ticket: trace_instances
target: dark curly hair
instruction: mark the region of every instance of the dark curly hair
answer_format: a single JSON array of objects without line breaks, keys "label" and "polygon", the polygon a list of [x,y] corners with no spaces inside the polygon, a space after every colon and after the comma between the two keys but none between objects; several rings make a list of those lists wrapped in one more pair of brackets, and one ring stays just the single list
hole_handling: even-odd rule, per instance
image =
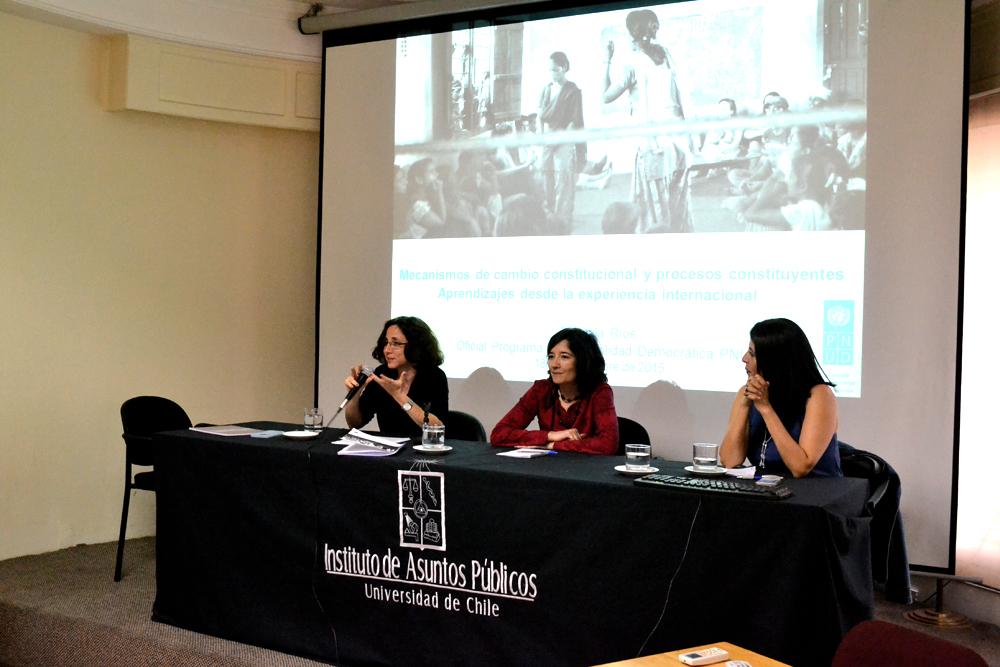
[{"label": "dark curly hair", "polygon": [[601,384],[608,381],[605,372],[606,363],[596,337],[593,333],[577,328],[564,328],[550,338],[547,348],[549,352],[561,341],[566,341],[575,358],[576,384],[581,397],[589,395]]},{"label": "dark curly hair", "polygon": [[444,357],[436,337],[428,325],[419,318],[411,316],[399,316],[386,321],[380,334],[377,343],[372,352],[372,357],[384,365],[385,361],[384,348],[387,342],[387,329],[392,326],[397,326],[406,338],[405,357],[414,367],[438,367],[443,363]]},{"label": "dark curly hair", "polygon": [[751,328],[750,337],[754,345],[758,373],[769,383],[769,400],[783,423],[790,423],[804,415],[806,403],[813,387],[819,384],[835,386],[825,375],[819,365],[806,335],[796,323],[783,317],[759,322]]}]

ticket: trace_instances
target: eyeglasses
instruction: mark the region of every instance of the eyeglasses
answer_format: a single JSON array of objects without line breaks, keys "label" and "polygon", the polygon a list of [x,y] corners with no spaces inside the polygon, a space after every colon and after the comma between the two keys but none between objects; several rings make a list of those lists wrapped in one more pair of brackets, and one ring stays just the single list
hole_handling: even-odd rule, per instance
[{"label": "eyeglasses", "polygon": [[395,350],[403,349],[407,344],[404,340],[403,342],[397,341],[386,341],[383,347]]}]

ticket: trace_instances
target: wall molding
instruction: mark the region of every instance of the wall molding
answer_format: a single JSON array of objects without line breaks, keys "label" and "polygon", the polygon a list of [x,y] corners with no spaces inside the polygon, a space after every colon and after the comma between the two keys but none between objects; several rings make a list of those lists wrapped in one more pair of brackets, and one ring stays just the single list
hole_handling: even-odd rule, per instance
[{"label": "wall molding", "polygon": [[135,35],[116,35],[108,38],[110,45],[104,76],[103,104],[107,111],[134,110],[209,120],[308,131],[319,131],[321,75],[319,64],[253,56],[168,42]]}]

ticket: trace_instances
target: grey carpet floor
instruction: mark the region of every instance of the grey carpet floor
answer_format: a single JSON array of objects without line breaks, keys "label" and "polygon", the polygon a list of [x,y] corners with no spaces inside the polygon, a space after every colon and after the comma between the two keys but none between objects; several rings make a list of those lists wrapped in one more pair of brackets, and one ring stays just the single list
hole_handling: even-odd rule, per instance
[{"label": "grey carpet floor", "polygon": [[[180,665],[198,667],[305,667],[325,664],[286,654],[155,623],[150,618],[155,589],[155,546],[154,537],[127,541],[122,582],[112,582],[116,543],[85,545],[45,554],[0,561],[0,667],[63,666],[140,666]],[[935,630],[903,619],[904,606],[878,601],[875,614],[878,619],[910,627],[973,648],[993,667],[1000,667],[1000,627],[976,622],[968,629]]]},{"label": "grey carpet floor", "polygon": [[93,666],[174,665],[240,667],[318,667],[321,663],[233,641],[229,641],[153,622],[150,618],[155,589],[155,546],[154,537],[127,541],[122,581],[116,584],[112,579],[116,542],[80,546],[37,556],[28,556],[0,562],[0,665],[13,667],[42,666]]}]

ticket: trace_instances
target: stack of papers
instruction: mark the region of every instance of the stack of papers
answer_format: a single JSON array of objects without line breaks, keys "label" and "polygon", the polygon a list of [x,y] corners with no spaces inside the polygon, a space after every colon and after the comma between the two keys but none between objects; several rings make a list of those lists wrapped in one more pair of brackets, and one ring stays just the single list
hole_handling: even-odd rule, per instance
[{"label": "stack of papers", "polygon": [[526,448],[515,448],[508,451],[501,452],[496,455],[514,458],[533,458],[535,457],[556,454],[557,451],[539,448]]},{"label": "stack of papers", "polygon": [[224,425],[220,426],[190,427],[190,430],[203,433],[221,436],[243,436],[250,435],[261,432],[261,429],[257,429],[248,427],[233,425]]},{"label": "stack of papers", "polygon": [[409,439],[405,438],[391,438],[371,435],[356,429],[353,429],[332,444],[348,445],[339,451],[338,455],[371,456],[390,456],[400,451]]}]

